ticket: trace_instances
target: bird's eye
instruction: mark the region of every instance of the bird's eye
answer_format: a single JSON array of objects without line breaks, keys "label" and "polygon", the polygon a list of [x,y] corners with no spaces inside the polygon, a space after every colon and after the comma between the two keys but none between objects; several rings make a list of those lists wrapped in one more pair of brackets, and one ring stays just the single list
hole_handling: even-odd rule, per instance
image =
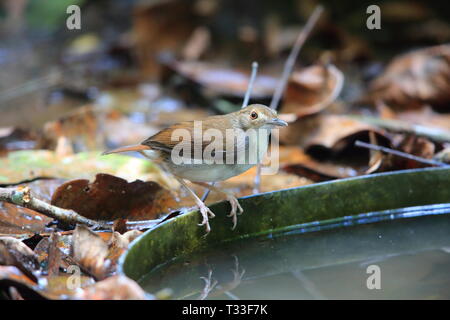
[{"label": "bird's eye", "polygon": [[254,120],[258,118],[258,116],[257,112],[253,111],[252,111],[250,115],[251,119]]}]

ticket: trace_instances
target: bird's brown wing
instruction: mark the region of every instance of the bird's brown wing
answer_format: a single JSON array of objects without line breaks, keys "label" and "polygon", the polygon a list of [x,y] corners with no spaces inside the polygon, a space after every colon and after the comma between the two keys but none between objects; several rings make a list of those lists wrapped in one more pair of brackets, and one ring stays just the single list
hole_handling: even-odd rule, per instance
[{"label": "bird's brown wing", "polygon": [[186,143],[190,145],[193,143],[192,139],[177,139],[177,136],[182,136],[186,134],[192,137],[193,135],[193,121],[185,121],[173,125],[167,128],[162,130],[156,134],[148,138],[140,144],[148,146],[154,149],[170,153],[177,144],[181,143]]},{"label": "bird's brown wing", "polygon": [[[197,145],[201,147],[202,158],[204,159],[205,151],[211,151],[212,147],[210,146],[215,140],[216,136],[213,135],[212,139],[204,139],[204,134],[209,129],[215,129],[221,132],[224,140],[218,140],[211,155],[214,157],[219,154],[222,158],[226,156],[226,146],[225,142],[226,134],[224,128],[230,128],[231,124],[227,118],[223,116],[213,116],[201,121],[202,129],[201,134],[198,141],[195,141],[194,128],[194,121],[186,121],[175,124],[161,131],[145,140],[141,144],[166,153],[170,154],[177,145],[179,149],[190,148],[191,152],[191,158],[197,158],[195,152],[195,148]],[[209,149],[205,149],[209,146]]]}]

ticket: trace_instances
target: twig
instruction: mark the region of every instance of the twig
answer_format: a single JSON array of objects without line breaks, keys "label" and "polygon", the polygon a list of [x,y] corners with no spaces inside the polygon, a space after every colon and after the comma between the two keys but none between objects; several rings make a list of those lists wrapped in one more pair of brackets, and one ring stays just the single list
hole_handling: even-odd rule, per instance
[{"label": "twig", "polygon": [[0,201],[3,201],[22,206],[33,210],[52,218],[67,224],[76,224],[78,223],[96,227],[100,226],[102,227],[106,227],[104,224],[81,216],[74,211],[60,208],[49,204],[32,196],[29,186],[24,188],[0,188]]},{"label": "twig", "polygon": [[[294,45],[285,64],[282,75],[278,83],[273,96],[269,107],[276,110],[287,85],[288,79],[291,74],[296,60],[301,49],[303,45],[310,33],[320,16],[324,8],[320,5],[315,8],[313,12],[309,18],[306,24],[298,36]],[[257,166],[257,171],[254,182],[254,193],[259,193],[260,189],[261,179],[261,168],[262,164],[260,162]]]},{"label": "twig", "polygon": [[258,64],[257,62],[253,62],[252,65],[252,71],[251,76],[246,93],[243,101],[242,108],[246,107],[248,104],[251,94],[253,87],[254,82],[256,78],[258,68]]},{"label": "twig", "polygon": [[[258,63],[253,61],[252,66],[252,70],[251,75],[247,89],[243,102],[242,107],[243,108],[247,106],[249,102],[254,83],[254,82],[256,78],[258,67]],[[205,202],[211,191],[210,189],[207,189],[201,198],[201,202]],[[210,184],[214,187],[215,183],[216,182],[214,182]]]},{"label": "twig", "polygon": [[377,151],[381,151],[382,152],[392,154],[396,156],[404,158],[418,162],[434,166],[445,167],[450,167],[448,164],[441,162],[416,156],[386,147],[375,145],[357,140],[356,142],[355,140],[355,146],[361,147]]},{"label": "twig", "polygon": [[439,142],[450,142],[450,131],[434,128],[432,128],[420,125],[411,124],[403,121],[390,119],[384,119],[376,117],[351,115],[351,118],[376,126],[392,131],[397,132],[401,132],[410,133],[419,136],[425,137],[434,141]]},{"label": "twig", "polygon": [[270,105],[270,108],[277,109],[280,100],[283,95],[289,77],[291,73],[299,53],[303,45],[317,21],[321,14],[323,10],[323,6],[317,6],[309,18],[306,24],[300,33],[286,61],[280,81],[279,81]]}]

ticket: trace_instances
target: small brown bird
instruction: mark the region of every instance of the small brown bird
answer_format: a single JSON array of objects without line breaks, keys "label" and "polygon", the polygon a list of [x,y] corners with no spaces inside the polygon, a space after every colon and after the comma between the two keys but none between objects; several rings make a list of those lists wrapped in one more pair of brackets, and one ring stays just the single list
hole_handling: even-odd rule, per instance
[{"label": "small brown bird", "polygon": [[225,194],[231,206],[230,218],[232,216],[234,230],[237,223],[237,214],[241,214],[243,210],[235,196],[230,193],[221,190],[207,183],[225,180],[231,177],[241,174],[262,161],[263,157],[267,152],[270,130],[278,126],[287,126],[286,122],[277,118],[276,111],[266,106],[259,104],[253,104],[235,112],[225,115],[211,116],[199,121],[187,121],[178,123],[166,128],[137,145],[124,147],[104,152],[103,154],[137,151],[153,161],[160,164],[164,170],[170,172],[187,190],[194,199],[202,215],[203,220],[200,225],[205,225],[207,234],[210,232],[209,217],[213,218],[214,214],[194,192],[189,188],[184,179],[188,180],[210,190]]}]

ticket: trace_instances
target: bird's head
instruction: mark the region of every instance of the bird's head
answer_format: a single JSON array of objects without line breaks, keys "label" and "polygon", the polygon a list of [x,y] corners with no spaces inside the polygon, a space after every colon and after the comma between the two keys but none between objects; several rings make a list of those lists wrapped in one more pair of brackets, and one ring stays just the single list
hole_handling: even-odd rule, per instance
[{"label": "bird's head", "polygon": [[260,104],[253,104],[244,108],[237,112],[238,120],[240,125],[244,130],[253,129],[271,129],[278,126],[283,127],[288,125],[286,122],[278,118],[276,111],[264,105]]}]

